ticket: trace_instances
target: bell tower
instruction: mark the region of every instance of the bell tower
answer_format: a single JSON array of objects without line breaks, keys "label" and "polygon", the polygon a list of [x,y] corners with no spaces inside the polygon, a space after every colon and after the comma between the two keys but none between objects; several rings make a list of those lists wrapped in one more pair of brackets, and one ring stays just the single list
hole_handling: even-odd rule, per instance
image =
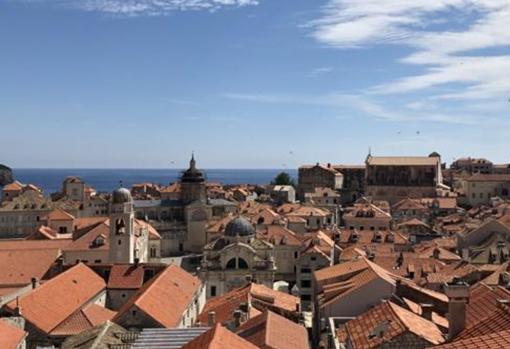
[{"label": "bell tower", "polygon": [[134,206],[130,191],[122,187],[115,190],[112,194],[112,198],[110,210],[110,232],[109,263],[129,263],[131,264],[135,262],[135,258],[139,258],[138,254],[139,252],[136,247],[136,241],[134,223]]},{"label": "bell tower", "polygon": [[182,200],[185,205],[189,204],[196,201],[202,202],[203,204],[207,204],[207,199],[205,178],[203,172],[197,169],[193,152],[192,155],[189,168],[184,172],[181,178],[181,190]]}]

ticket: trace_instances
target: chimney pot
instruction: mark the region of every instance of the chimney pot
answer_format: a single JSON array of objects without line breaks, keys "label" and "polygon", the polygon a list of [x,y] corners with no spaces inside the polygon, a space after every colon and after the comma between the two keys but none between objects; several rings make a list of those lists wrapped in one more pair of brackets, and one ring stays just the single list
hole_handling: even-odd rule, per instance
[{"label": "chimney pot", "polygon": [[420,303],[420,306],[422,310],[422,317],[428,320],[432,321],[433,304],[427,303]]},{"label": "chimney pot", "polygon": [[216,313],[214,311],[210,311],[208,314],[208,325],[209,327],[213,327],[215,325],[216,321]]},{"label": "chimney pot", "polygon": [[469,300],[469,285],[457,278],[456,278],[450,283],[445,283],[445,293],[449,299],[448,306],[448,320],[449,324],[448,339],[452,339],[465,329],[466,321],[466,305]]},{"label": "chimney pot", "polygon": [[38,284],[38,279],[36,277],[32,277],[31,280],[32,289],[33,289],[37,288]]},{"label": "chimney pot", "polygon": [[234,327],[237,328],[241,325],[241,321],[242,313],[240,310],[235,310],[233,315],[234,319]]}]

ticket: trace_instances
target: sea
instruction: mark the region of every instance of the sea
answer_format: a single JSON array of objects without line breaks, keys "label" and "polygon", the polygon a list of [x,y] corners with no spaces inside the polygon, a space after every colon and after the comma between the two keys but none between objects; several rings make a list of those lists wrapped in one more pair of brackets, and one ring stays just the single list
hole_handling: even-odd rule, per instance
[{"label": "sea", "polygon": [[[19,181],[26,184],[30,183],[38,186],[46,194],[60,191],[64,179],[69,176],[77,176],[81,178],[88,184],[100,192],[111,192],[122,183],[122,186],[129,188],[136,183],[148,182],[165,185],[175,181],[179,178],[183,171],[182,169],[59,169],[34,169],[25,168],[21,169],[13,169],[14,178]],[[226,185],[245,184],[269,184],[277,174],[283,171],[288,173],[292,178],[297,179],[297,169],[203,169],[208,182],[219,182]]]}]

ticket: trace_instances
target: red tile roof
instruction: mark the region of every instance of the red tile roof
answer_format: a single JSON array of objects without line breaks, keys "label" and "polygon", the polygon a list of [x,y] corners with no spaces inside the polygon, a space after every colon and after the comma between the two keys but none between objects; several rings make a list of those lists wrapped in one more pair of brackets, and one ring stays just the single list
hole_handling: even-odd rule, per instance
[{"label": "red tile roof", "polygon": [[304,326],[295,323],[277,314],[270,311],[265,311],[264,313],[252,318],[240,326],[236,331],[237,334],[260,348],[285,349],[310,349],[307,331]]},{"label": "red tile roof", "polygon": [[200,280],[196,277],[188,273],[175,264],[171,264],[143,286],[129,301],[122,306],[114,320],[117,320],[121,318],[124,313],[129,312],[133,305],[135,306],[163,326],[169,328],[177,327],[181,320],[183,314],[188,307],[194,296],[202,286]]},{"label": "red tile roof", "polygon": [[56,221],[54,220],[65,221],[70,221],[75,219],[75,217],[63,210],[59,208],[56,208],[48,214],[45,218],[45,219],[49,221],[49,220]]},{"label": "red tile roof", "polygon": [[104,323],[110,320],[115,316],[116,312],[110,310],[97,304],[90,304],[83,308],[78,310],[67,318],[54,329],[52,330],[51,335],[58,336],[68,336],[80,333],[93,327]]},{"label": "red tile roof", "polygon": [[144,278],[144,268],[141,264],[137,266],[128,264],[122,265],[117,264],[112,266],[109,277],[107,285],[107,289],[138,289],[142,287]]},{"label": "red tile roof", "polygon": [[[106,285],[102,278],[84,264],[80,263],[19,298],[19,305],[25,319],[36,327],[46,333],[49,333],[72,314],[84,306],[104,290]],[[16,301],[12,301],[7,306],[12,312],[16,306]]]},{"label": "red tile roof", "polygon": [[0,348],[5,349],[17,349],[21,343],[27,335],[27,332],[14,326],[10,324],[5,320],[0,319]]},{"label": "red tile roof", "polygon": [[502,331],[493,333],[486,335],[468,338],[460,340],[434,347],[436,349],[478,349],[501,348],[510,348],[510,330],[505,330],[507,331]]},{"label": "red tile roof", "polygon": [[[349,321],[339,330],[338,337],[342,339],[348,338],[354,349],[362,349],[379,348],[383,343],[387,343],[405,333],[409,332],[423,339],[433,345],[441,344],[445,340],[440,330],[434,323],[423,318],[389,301],[383,301],[382,303],[364,313],[354,319]],[[381,329],[383,335],[371,335]]]},{"label": "red tile roof", "polygon": [[482,283],[478,283],[470,289],[470,297],[466,312],[466,328],[469,328],[478,323],[482,319],[490,315],[498,308],[499,300],[510,300],[510,292],[499,286],[494,287],[488,286]]},{"label": "red tile roof", "polygon": [[180,349],[261,349],[218,324],[217,325],[193,340]]},{"label": "red tile roof", "polygon": [[461,332],[454,340],[462,339],[484,335],[501,331],[506,330],[510,330],[510,309],[508,306],[500,304],[498,308],[491,314],[484,318],[469,328]]},{"label": "red tile roof", "polygon": [[252,306],[252,316],[259,314],[257,310],[271,309],[280,312],[295,312],[300,302],[298,297],[271,289],[263,285],[253,283],[243,287],[235,289],[221,296],[212,298],[208,300],[202,312],[197,319],[199,323],[207,324],[208,320],[208,313],[214,310],[216,317],[216,321],[220,323],[225,323],[232,320],[234,311],[238,309],[241,304],[251,302]]},{"label": "red tile roof", "polygon": [[5,287],[22,286],[30,284],[33,277],[34,277],[40,280],[47,274],[60,256],[60,250],[56,249],[40,249],[38,250],[0,250],[0,286]]},{"label": "red tile roof", "polygon": [[72,243],[72,240],[68,239],[44,240],[31,240],[9,239],[0,239],[0,250],[25,250],[48,249],[62,249]]}]

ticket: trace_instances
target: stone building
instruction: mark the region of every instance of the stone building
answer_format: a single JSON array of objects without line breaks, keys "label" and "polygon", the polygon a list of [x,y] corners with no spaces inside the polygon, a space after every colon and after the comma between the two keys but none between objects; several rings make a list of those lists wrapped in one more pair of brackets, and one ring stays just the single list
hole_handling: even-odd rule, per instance
[{"label": "stone building", "polygon": [[4,237],[25,237],[33,233],[41,224],[42,219],[55,209],[59,208],[76,217],[80,214],[79,204],[69,200],[62,200],[55,202],[48,198],[41,195],[40,192],[33,190],[28,190],[9,201],[3,202],[0,206],[0,234]]},{"label": "stone building", "polygon": [[252,281],[265,285],[271,288],[273,285],[276,269],[274,254],[274,246],[270,243],[256,237],[256,232],[254,227],[245,217],[239,216],[229,222],[225,228],[224,235],[205,246],[203,250],[203,258],[199,273],[200,278],[207,283],[207,298],[214,297],[225,293],[235,288],[240,287]]},{"label": "stone building", "polygon": [[436,152],[427,157],[377,157],[369,155],[366,160],[366,172],[365,195],[375,200],[388,200],[392,205],[407,197],[414,198],[437,197],[437,189],[445,187],[442,183],[441,160]]},{"label": "stone building", "polygon": [[342,187],[340,191],[341,201],[342,204],[348,204],[354,202],[360,198],[364,195],[365,175],[365,165],[333,165],[334,169],[339,172],[343,174],[343,183]]},{"label": "stone building", "polygon": [[340,190],[343,185],[343,175],[331,166],[331,164],[323,165],[318,163],[313,166],[307,165],[301,166],[298,171],[298,198],[303,201],[306,193],[311,193],[315,192],[316,188],[329,188],[335,190]]},{"label": "stone building", "polygon": [[495,197],[499,197],[502,199],[510,199],[510,174],[476,174],[459,181],[464,195],[459,197],[459,202],[462,204],[472,206],[487,205],[491,204],[491,199]]},{"label": "stone building", "polygon": [[209,219],[213,216],[213,212],[223,212],[226,206],[225,200],[208,200],[207,196],[205,174],[196,167],[196,159],[192,156],[189,167],[182,175],[179,182],[172,185],[172,196],[162,195],[162,199],[154,200],[135,200],[134,205],[136,213],[136,218],[149,222],[162,235],[161,246],[161,256],[181,255],[187,252],[199,253],[207,242],[206,226]]},{"label": "stone building", "polygon": [[451,164],[450,169],[457,172],[466,172],[470,174],[480,173],[483,174],[488,174],[493,173],[493,166],[494,166],[492,162],[484,158],[474,158],[468,157],[466,158],[460,158],[456,160]]},{"label": "stone building", "polygon": [[112,193],[112,199],[110,211],[110,234],[109,263],[124,263],[133,264],[135,261],[143,263],[149,260],[148,249],[149,233],[147,229],[135,230],[135,219],[133,201],[129,190],[123,188],[119,188]]}]

